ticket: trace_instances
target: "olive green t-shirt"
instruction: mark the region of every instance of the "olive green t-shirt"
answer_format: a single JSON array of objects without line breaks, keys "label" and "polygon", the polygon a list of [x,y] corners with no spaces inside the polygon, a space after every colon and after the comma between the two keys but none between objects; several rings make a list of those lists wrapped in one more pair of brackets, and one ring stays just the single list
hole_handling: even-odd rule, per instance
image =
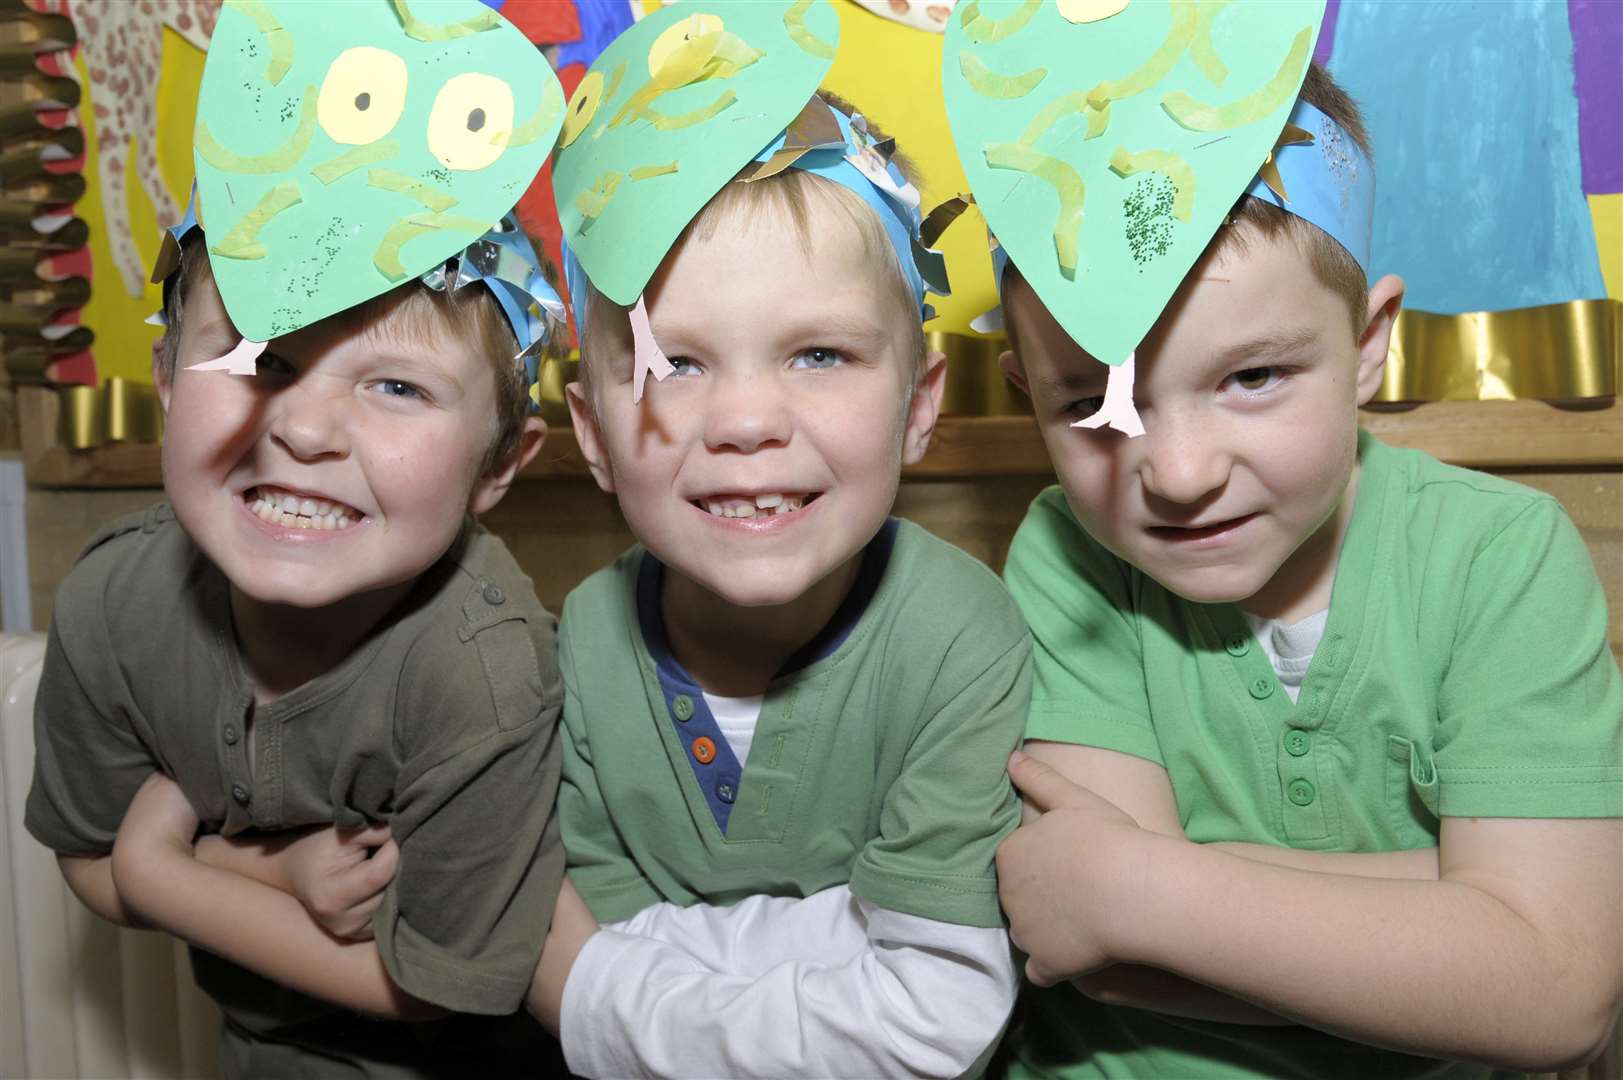
[{"label": "olive green t-shirt", "polygon": [[1002,585],[985,566],[911,523],[892,521],[867,549],[857,583],[831,623],[767,688],[746,762],[735,762],[706,710],[701,689],[665,649],[658,605],[660,564],[638,546],[587,580],[566,600],[561,646],[567,692],[564,779],[559,801],[573,882],[600,921],[619,921],[656,902],[726,905],[753,894],[804,897],[837,884],[882,907],[944,922],[987,927],[1002,926],[993,862],[996,845],[1017,823],[1019,810],[1004,768],[1024,724],[1030,689],[1030,636]]},{"label": "olive green t-shirt", "polygon": [[[472,523],[394,612],[337,667],[257,710],[234,639],[226,580],[182,531],[166,503],[102,530],[58,591],[35,713],[37,757],[25,822],[33,836],[58,853],[93,856],[109,853],[128,802],[150,771],[161,770],[179,783],[209,833],[275,832],[313,825],[387,823],[400,847],[398,870],[373,921],[378,949],[393,980],[416,997],[462,1013],[503,1014],[517,1010],[532,979],[565,861],[553,809],[560,768],[556,721],[562,699],[554,622],[501,542]],[[229,1032],[310,1044],[325,1054],[346,1055],[350,1014],[287,990],[201,951],[193,951],[198,982],[226,1011]],[[432,1040],[425,1029],[406,1037],[408,1042]]]},{"label": "olive green t-shirt", "polygon": [[[1185,602],[1086,535],[1056,486],[1038,495],[1013,543],[1004,576],[1033,629],[1036,673],[1028,738],[1079,743],[1128,753],[1166,766],[1185,832],[1195,842],[1240,841],[1331,852],[1379,852],[1436,846],[1441,816],[1564,818],[1623,816],[1623,682],[1608,647],[1605,601],[1587,550],[1558,502],[1529,488],[1384,445],[1360,433],[1361,468],[1353,516],[1340,553],[1325,633],[1293,705],[1236,606]],[[1311,1030],[1214,1024],[1099,1004],[1065,986],[1031,995],[1029,1014],[1012,1047],[1014,1076],[1482,1076],[1490,1070],[1389,1053]]]}]

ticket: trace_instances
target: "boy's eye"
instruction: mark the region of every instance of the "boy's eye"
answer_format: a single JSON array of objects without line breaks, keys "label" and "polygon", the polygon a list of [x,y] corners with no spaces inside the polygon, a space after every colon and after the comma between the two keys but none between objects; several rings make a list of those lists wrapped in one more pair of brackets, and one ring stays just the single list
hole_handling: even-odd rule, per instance
[{"label": "boy's eye", "polygon": [[291,362],[281,355],[268,351],[259,354],[255,361],[257,373],[263,375],[282,376],[286,377],[295,374],[295,370]]},{"label": "boy's eye", "polygon": [[690,376],[699,374],[698,365],[693,359],[685,356],[675,356],[667,358],[672,367],[672,376]]},{"label": "boy's eye", "polygon": [[791,361],[791,368],[806,370],[826,370],[836,367],[842,362],[843,358],[836,350],[819,347],[815,347],[801,351]]},{"label": "boy's eye", "polygon": [[1066,405],[1065,412],[1077,419],[1085,419],[1097,413],[1104,403],[1104,397],[1100,395],[1075,400]]},{"label": "boy's eye", "polygon": [[422,390],[413,384],[401,380],[391,379],[382,379],[375,384],[376,389],[387,396],[396,397],[406,399],[425,398],[426,396]]},{"label": "boy's eye", "polygon": [[1240,370],[1232,374],[1227,381],[1231,382],[1233,386],[1247,393],[1256,393],[1269,389],[1277,383],[1284,373],[1280,368],[1273,366],[1265,366]]}]

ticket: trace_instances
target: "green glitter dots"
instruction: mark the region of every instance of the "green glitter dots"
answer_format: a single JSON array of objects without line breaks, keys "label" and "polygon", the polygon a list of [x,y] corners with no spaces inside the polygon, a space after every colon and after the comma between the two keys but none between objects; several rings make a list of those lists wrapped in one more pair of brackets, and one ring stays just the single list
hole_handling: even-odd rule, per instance
[{"label": "green glitter dots", "polygon": [[1140,269],[1152,261],[1168,254],[1173,240],[1173,207],[1177,192],[1171,180],[1158,173],[1144,174],[1130,189],[1123,202],[1124,231],[1130,253]]}]

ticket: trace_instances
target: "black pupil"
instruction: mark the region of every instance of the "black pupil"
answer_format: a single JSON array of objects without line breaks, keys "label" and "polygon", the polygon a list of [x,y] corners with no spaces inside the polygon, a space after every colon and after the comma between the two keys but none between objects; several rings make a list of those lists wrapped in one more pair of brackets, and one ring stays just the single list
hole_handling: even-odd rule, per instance
[{"label": "black pupil", "polygon": [[355,106],[358,111],[365,111],[369,108],[370,102],[370,95],[366,92],[362,92],[355,97]]},{"label": "black pupil", "polygon": [[485,114],[483,110],[476,108],[471,111],[468,116],[467,125],[468,130],[476,132],[482,129],[485,123]]}]

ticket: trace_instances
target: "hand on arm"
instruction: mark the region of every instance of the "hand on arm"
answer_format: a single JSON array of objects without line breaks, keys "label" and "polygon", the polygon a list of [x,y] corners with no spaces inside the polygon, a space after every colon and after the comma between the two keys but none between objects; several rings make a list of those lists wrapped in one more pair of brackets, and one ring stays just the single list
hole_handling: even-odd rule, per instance
[{"label": "hand on arm", "polygon": [[1568,1067],[1598,1053],[1615,1013],[1623,982],[1616,960],[1623,943],[1614,905],[1623,888],[1623,820],[1443,819],[1439,881],[1367,878],[1266,864],[1140,829],[1126,813],[1028,758],[1010,768],[1016,782],[1046,812],[1014,835],[999,853],[1012,932],[1033,957],[1027,971],[1045,983],[1086,974],[1113,963],[1148,964],[1212,986],[1285,1017],[1362,1042],[1430,1056],[1471,1059],[1535,1072]]},{"label": "hand on arm", "polygon": [[229,838],[208,835],[197,840],[195,855],[204,864],[236,873],[295,896],[328,933],[345,940],[367,940],[373,937],[372,919],[398,866],[399,850],[386,824],[377,824],[354,830],[327,826],[291,833]]},{"label": "hand on arm", "polygon": [[442,1011],[407,995],[392,982],[372,942],[339,942],[317,925],[296,898],[247,877],[204,864],[194,857],[193,842],[198,820],[177,785],[157,773],[139,790],[126,815],[112,854],[112,877],[128,910],[158,927],[293,989],[354,1010],[396,1019],[430,1019]]}]

